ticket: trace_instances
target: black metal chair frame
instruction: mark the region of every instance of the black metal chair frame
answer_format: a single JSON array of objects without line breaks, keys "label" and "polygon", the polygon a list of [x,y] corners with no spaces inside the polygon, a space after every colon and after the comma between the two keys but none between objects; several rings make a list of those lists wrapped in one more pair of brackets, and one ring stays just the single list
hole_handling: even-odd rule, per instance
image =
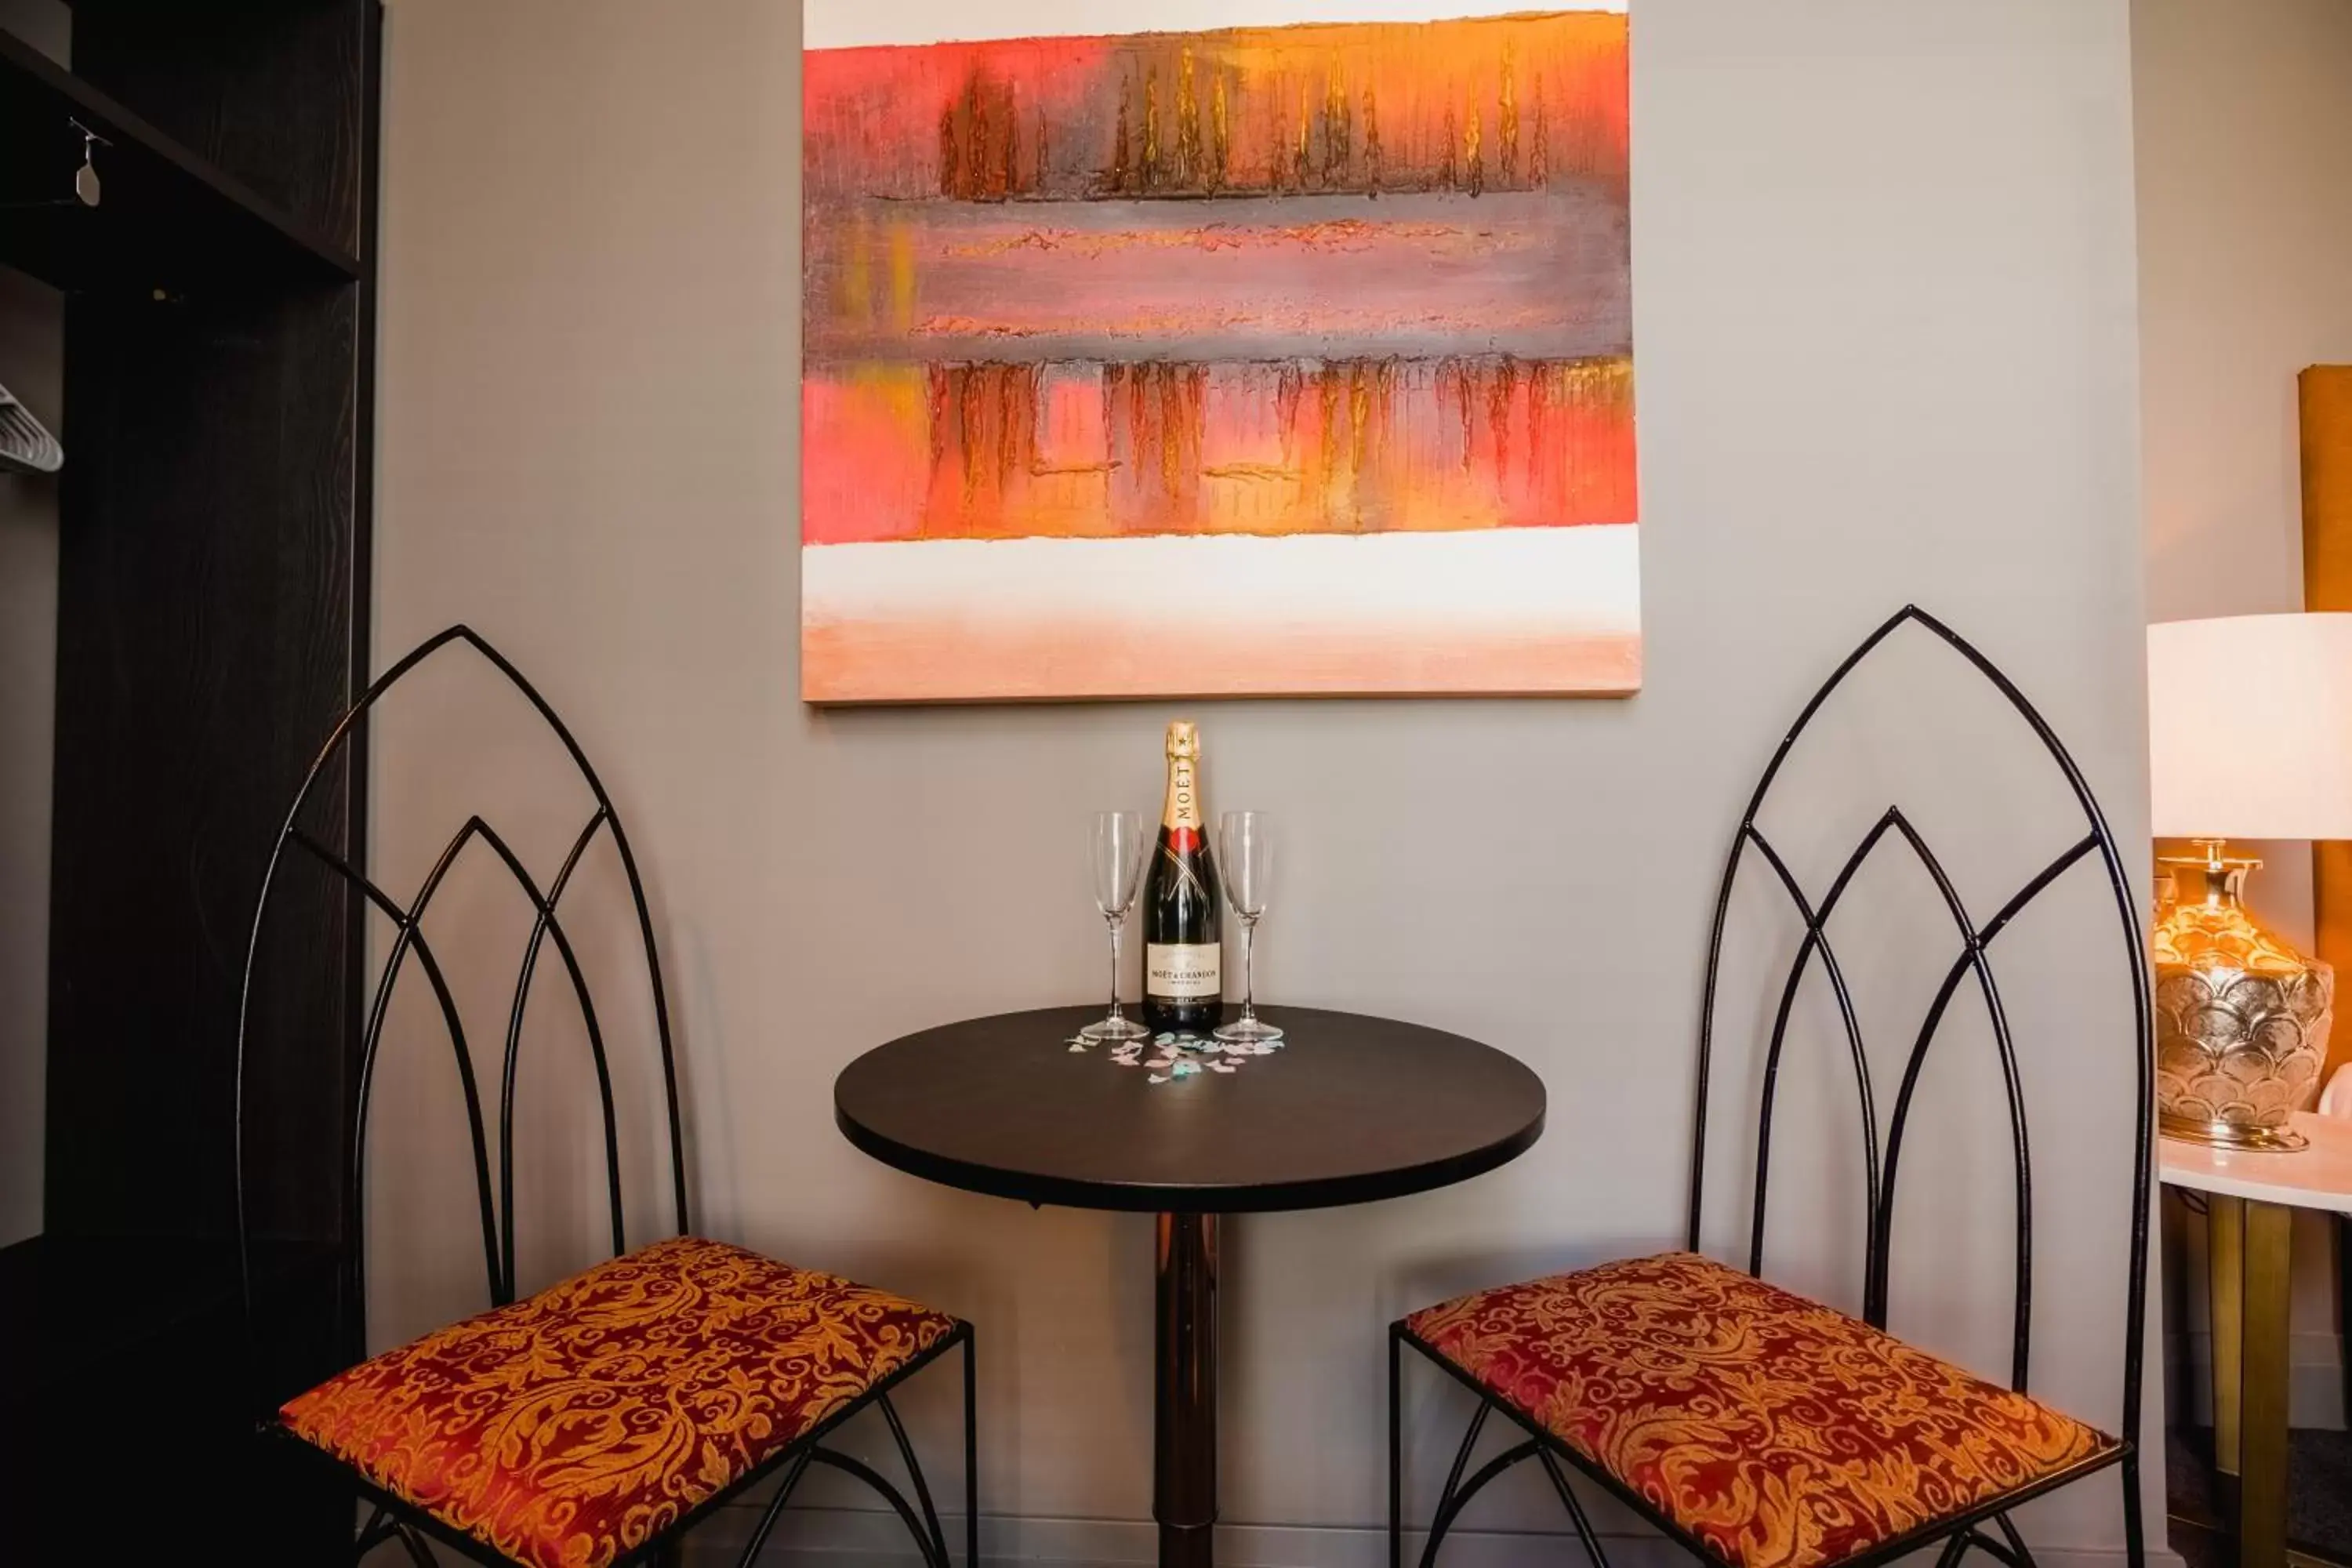
[{"label": "black metal chair frame", "polygon": [[[245,1076],[255,971],[271,897],[289,847],[299,847],[335,874],[392,921],[397,934],[377,980],[358,1047],[356,1087],[345,1131],[343,1300],[364,1301],[363,1195],[369,1095],[392,994],[412,952],[433,990],[453,1050],[467,1115],[489,1292],[494,1307],[516,1300],[513,1121],[520,1044],[533,974],[544,945],[551,939],[580,1008],[601,1099],[613,1256],[626,1253],[615,1105],[604,1040],[586,978],[557,910],[576,870],[601,831],[609,834],[629,884],[647,967],[666,1100],[670,1176],[677,1233],[690,1230],[675,1054],[652,918],[635,856],[609,795],[568,726],[520,670],[478,634],[460,624],[425,640],[377,679],[332,730],[290,805],[264,874],[244,971],[236,1045],[237,1243],[247,1322],[252,1322],[253,1242],[245,1173]],[[471,648],[526,699],[569,753],[596,805],[544,890],[500,834],[478,815],[469,816],[446,845],[413,898],[404,903],[300,826],[301,814],[334,758],[359,735],[370,712],[401,680],[438,652],[452,646]],[[647,1543],[621,1556],[620,1565],[651,1561],[667,1553],[694,1525],[780,1471],[783,1482],[760,1515],[740,1563],[749,1565],[765,1544],[790,1498],[812,1466],[824,1465],[855,1477],[878,1494],[908,1526],[927,1568],[951,1568],[947,1535],[907,1430],[889,1396],[898,1384],[958,1346],[963,1351],[966,1563],[978,1564],[975,1330],[961,1321],[953,1331]],[[494,852],[536,912],[507,1016],[500,1094],[498,1195],[494,1201],[482,1101],[458,1007],[422,923],[432,900],[462,854],[478,841]],[[394,1541],[422,1568],[434,1562],[421,1537],[440,1542],[479,1562],[508,1563],[482,1543],[374,1486],[353,1469],[285,1431],[264,1398],[261,1428],[326,1468],[374,1508],[353,1541],[353,1561]],[[823,1445],[842,1424],[878,1406],[913,1486],[914,1501],[863,1461]]]},{"label": "black metal chair frame", "polygon": [[[2010,1387],[2028,1387],[2032,1273],[2031,1160],[2019,1064],[1989,955],[1992,942],[2015,917],[2080,861],[2095,857],[2113,895],[2134,1006],[2137,1115],[2133,1143],[2120,1445],[2021,1490],[1934,1521],[1843,1560],[1832,1568],[1864,1568],[1943,1541],[1937,1568],[1952,1568],[1972,1545],[2011,1568],[2033,1568],[2033,1557],[2007,1511],[2017,1504],[2112,1465],[2120,1465],[2129,1568],[2146,1563],[2138,1458],[2151,1181],[2153,1044],[2147,963],[2137,913],[2116,839],[2079,769],[2053,730],[2017,687],[1985,656],[1937,618],[1908,605],[1877,627],[1844,659],[1801,711],[1751,794],[1727,858],[1714,913],[1704,984],[1686,1248],[1700,1250],[1713,1026],[1725,933],[1737,876],[1751,847],[1766,863],[1804,924],[1804,933],[1781,989],[1764,1066],[1747,1272],[1760,1277],[1775,1088],[1795,996],[1816,954],[1831,985],[1859,1088],[1870,1223],[1865,1252],[1863,1318],[1883,1331],[1887,1321],[1888,1269],[1898,1158],[1922,1068],[1955,993],[1972,973],[1985,1001],[2005,1083],[2015,1165],[2016,1277]],[[1935,852],[1899,806],[1890,806],[1854,847],[1819,903],[1812,901],[1757,821],[1785,761],[1817,713],[1858,666],[1898,631],[1913,625],[1942,639],[1997,689],[2029,727],[2067,783],[2087,829],[1980,924],[1971,919]],[[1862,1030],[1827,929],[1844,892],[1875,849],[1892,838],[1907,846],[1929,876],[1956,927],[1960,948],[1934,996],[1911,1047],[1882,1147]],[[1390,1563],[1401,1568],[1402,1549],[1402,1351],[1412,1347],[1480,1397],[1448,1473],[1420,1562],[1433,1568],[1439,1546],[1470,1499],[1497,1477],[1529,1458],[1539,1463],[1565,1507],[1575,1534],[1599,1568],[1608,1558],[1561,1466],[1572,1466],[1704,1562],[1715,1561],[1700,1542],[1600,1466],[1588,1461],[1535,1420],[1489,1393],[1399,1321],[1391,1326],[1389,1361]],[[1465,1477],[1488,1415],[1498,1411],[1526,1436]]]}]

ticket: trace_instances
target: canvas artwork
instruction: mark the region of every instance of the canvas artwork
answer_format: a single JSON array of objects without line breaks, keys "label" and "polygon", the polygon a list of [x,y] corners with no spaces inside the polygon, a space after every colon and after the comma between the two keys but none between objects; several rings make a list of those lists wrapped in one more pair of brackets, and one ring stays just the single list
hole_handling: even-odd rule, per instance
[{"label": "canvas artwork", "polygon": [[[803,72],[803,696],[814,702],[982,700],[1259,694],[1626,694],[1640,683],[1637,515],[1628,236],[1627,25],[1621,9],[1411,21],[1283,22],[1183,30],[864,43],[858,0],[809,0]],[[1002,30],[989,7],[972,8],[971,30]]]}]

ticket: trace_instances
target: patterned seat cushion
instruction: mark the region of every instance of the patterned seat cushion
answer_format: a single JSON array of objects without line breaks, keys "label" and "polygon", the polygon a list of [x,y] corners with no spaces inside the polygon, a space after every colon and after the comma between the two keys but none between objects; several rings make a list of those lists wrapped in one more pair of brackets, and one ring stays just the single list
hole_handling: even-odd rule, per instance
[{"label": "patterned seat cushion", "polygon": [[1696,1255],[1673,1252],[1477,1293],[1412,1315],[1405,1323],[1413,1336],[1654,1507],[1732,1568],[1822,1568],[2116,1450],[2116,1440],[2029,1397],[1985,1381],[1844,1314]]},{"label": "patterned seat cushion", "polygon": [[709,1240],[678,1237],[611,1260],[530,1298],[447,1327],[365,1362],[286,1404],[278,1415],[285,1428],[352,1467],[374,1484],[517,1561],[539,1568],[595,1568],[640,1545],[955,1330],[956,1320],[880,1291]]}]

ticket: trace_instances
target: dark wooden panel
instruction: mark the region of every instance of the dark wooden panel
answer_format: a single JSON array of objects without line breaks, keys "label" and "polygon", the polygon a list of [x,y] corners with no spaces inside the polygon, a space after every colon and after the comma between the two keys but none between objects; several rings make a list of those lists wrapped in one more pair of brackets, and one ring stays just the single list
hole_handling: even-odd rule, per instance
[{"label": "dark wooden panel", "polygon": [[346,251],[361,252],[364,191],[373,171],[362,150],[371,133],[367,108],[380,11],[373,0],[77,0],[73,38],[75,72],[245,182]]},{"label": "dark wooden panel", "polygon": [[[68,300],[64,421],[74,440],[60,487],[59,629],[44,1251],[51,1341],[89,1300],[172,1299],[199,1316],[142,1312],[107,1337],[108,1366],[174,1365],[175,1420],[203,1456],[151,1482],[243,1499],[245,1523],[289,1532],[250,1552],[259,1561],[322,1561],[350,1526],[349,1500],[278,1471],[247,1442],[256,1410],[350,1363],[362,1332],[358,1303],[340,1300],[346,1181],[340,1156],[355,1039],[360,913],[347,890],[308,862],[292,868],[262,943],[247,1052],[243,1170],[264,1266],[249,1326],[220,1280],[235,1281],[237,994],[260,879],[288,800],[366,670],[377,8],[372,0],[274,6],[163,6],[84,0],[75,16],[77,68],[258,194],[354,251],[331,282],[266,268],[211,269],[166,300],[86,289]],[[358,858],[364,756],[350,752],[306,826]],[[153,1394],[97,1378],[43,1390],[42,1430],[67,1430],[77,1410],[115,1411]],[[197,1511],[142,1493],[144,1518],[192,1518]]]},{"label": "dark wooden panel", "polygon": [[[238,1556],[258,1564],[332,1562],[327,1548],[351,1531],[350,1500],[293,1484],[268,1447],[254,1443],[249,1380],[267,1384],[299,1337],[257,1342],[255,1365],[248,1369],[236,1275],[225,1258],[196,1246],[148,1243],[138,1249],[43,1236],[0,1250],[0,1405],[12,1418],[0,1425],[0,1520],[6,1521],[7,1562],[75,1561],[90,1556],[93,1541],[109,1541],[108,1561],[145,1561],[168,1555],[173,1522],[220,1519],[222,1498],[271,1500],[235,1510]],[[333,1259],[320,1251],[276,1248],[262,1255],[256,1291],[262,1310],[284,1322],[331,1317]],[[168,1463],[124,1465],[121,1413],[154,1406],[160,1388],[168,1390],[173,1420]]]},{"label": "dark wooden panel", "polygon": [[[357,291],[347,288],[297,297],[155,305],[83,298],[68,302],[65,418],[77,441],[61,486],[58,754],[54,838],[47,1218],[50,1228],[80,1235],[226,1235],[230,1224],[232,1079],[237,985],[260,874],[287,799],[325,731],[351,697],[359,534],[354,465],[359,414]],[[256,1035],[260,1170],[287,1177],[262,1183],[298,1235],[332,1234],[337,1196],[332,1152],[349,997],[344,899],[320,883],[299,892],[272,934]],[[320,828],[337,843],[344,833],[340,795]]]}]

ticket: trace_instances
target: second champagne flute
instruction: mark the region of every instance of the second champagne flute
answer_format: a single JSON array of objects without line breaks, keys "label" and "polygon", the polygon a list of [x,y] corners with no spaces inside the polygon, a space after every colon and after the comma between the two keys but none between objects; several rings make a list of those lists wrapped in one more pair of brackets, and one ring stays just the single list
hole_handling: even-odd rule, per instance
[{"label": "second champagne flute", "polygon": [[1225,894],[1242,925],[1244,985],[1242,1017],[1213,1031],[1217,1039],[1231,1043],[1271,1043],[1282,1040],[1284,1030],[1257,1019],[1254,1010],[1254,932],[1266,907],[1272,855],[1271,830],[1267,815],[1252,810],[1223,813],[1219,825],[1219,849]]},{"label": "second champagne flute", "polygon": [[1121,930],[1135,900],[1139,887],[1145,842],[1141,816],[1134,812],[1099,812],[1093,817],[1090,843],[1090,865],[1095,900],[1108,927],[1110,955],[1110,1001],[1106,1017],[1079,1030],[1079,1038],[1094,1042],[1128,1040],[1143,1037],[1150,1031],[1124,1016],[1118,995]]}]

